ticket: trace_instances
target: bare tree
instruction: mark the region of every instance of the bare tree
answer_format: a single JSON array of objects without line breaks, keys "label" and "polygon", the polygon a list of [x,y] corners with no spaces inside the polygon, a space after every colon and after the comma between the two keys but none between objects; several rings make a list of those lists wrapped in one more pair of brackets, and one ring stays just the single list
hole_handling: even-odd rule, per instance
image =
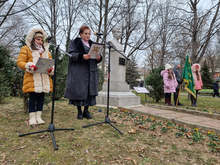
[{"label": "bare tree", "polygon": [[[16,6],[16,4],[17,0],[13,0],[11,4],[9,0],[1,0],[0,5],[0,27],[2,26],[5,21],[6,21],[9,16],[15,15],[17,14],[25,11],[38,3],[41,0],[38,0],[32,4],[24,8],[20,8],[18,4],[18,6]],[[19,8],[18,10],[15,9]]]},{"label": "bare tree", "polygon": [[175,37],[172,43],[171,48],[173,51],[174,57],[179,60],[182,65],[184,65],[184,63],[186,55],[188,55],[190,50],[190,46],[191,44],[189,36],[185,35],[187,33],[185,28],[179,27],[177,31],[175,33]]},{"label": "bare tree", "polygon": [[[30,19],[32,21],[31,24],[34,25],[40,25],[44,30],[49,32],[49,34],[53,39],[54,44],[57,44],[57,38],[61,37],[63,35],[61,27],[60,15],[61,11],[60,7],[62,6],[62,1],[60,0],[41,0],[38,4],[28,10],[27,9],[27,13],[26,17]],[[31,0],[27,0],[29,5],[29,3],[32,3]]]},{"label": "bare tree", "polygon": [[217,59],[216,50],[214,48],[210,47],[208,47],[206,53],[207,64],[211,71],[212,75],[213,76],[214,76],[217,66],[217,62],[216,64]]},{"label": "bare tree", "polygon": [[[85,1],[86,5],[84,5],[84,9],[86,9],[81,12],[81,16],[84,20],[84,22],[90,26],[93,32],[94,31],[99,33],[103,33],[103,37],[101,41],[102,43],[106,43],[106,42],[108,35],[116,25],[120,22],[116,21],[119,14],[122,0],[111,0],[113,1],[105,0],[96,0],[94,1]],[[103,60],[102,63],[102,69],[104,72],[105,64],[106,60]],[[104,48],[103,55],[103,59],[105,59],[105,50]],[[97,37],[97,42],[101,39]]]},{"label": "bare tree", "polygon": [[147,67],[151,70],[153,70],[153,69],[158,67],[158,63],[160,62],[160,53],[157,48],[156,45],[156,43],[152,44],[149,48],[148,55],[145,61],[145,66],[147,63],[149,67]]},{"label": "bare tree", "polygon": [[[125,51],[128,57],[137,54],[138,51],[145,51],[157,40],[152,40],[151,34],[152,35],[155,18],[157,17],[155,10],[156,10],[155,2],[153,0],[135,1],[130,1],[126,0],[124,6],[122,14],[120,19],[122,20],[122,34],[121,43],[123,44],[124,48],[124,53]],[[156,39],[157,37],[153,38]]]},{"label": "bare tree", "polygon": [[175,40],[175,35],[178,29],[176,26],[172,26],[175,25],[177,23],[178,19],[175,19],[178,17],[178,13],[177,9],[171,7],[172,3],[173,5],[177,2],[175,2],[171,0],[166,0],[166,1],[162,3],[160,2],[158,5],[158,11],[157,9],[158,15],[156,22],[155,30],[159,35],[159,36],[157,40],[157,47],[160,58],[159,63],[160,66],[162,66],[166,63],[164,62],[169,62],[171,61],[175,58],[175,54],[173,53],[172,44]]},{"label": "bare tree", "polygon": [[192,62],[200,62],[203,57],[204,57],[207,50],[209,44],[211,40],[216,33],[217,31],[220,27],[220,18],[219,14],[220,0],[215,0],[216,3],[213,5],[208,9],[202,12],[198,9],[198,5],[200,2],[200,0],[188,0],[188,6],[190,7],[190,11],[187,10],[182,8],[178,9],[181,10],[185,16],[185,18],[180,18],[183,22],[179,25],[183,28],[188,32],[184,34],[189,36],[191,40],[190,43],[191,52],[191,56]]},{"label": "bare tree", "polygon": [[12,15],[14,16],[10,16],[0,28],[0,43],[9,48],[13,49],[17,46],[19,39],[23,37],[25,29],[26,29],[26,24],[25,26],[23,18],[19,15]]},{"label": "bare tree", "polygon": [[[38,25],[42,27],[46,31],[48,31],[50,36],[53,38],[53,42],[60,45],[64,44],[65,46],[66,51],[67,51],[69,46],[70,40],[73,35],[72,34],[76,31],[74,28],[75,23],[76,24],[77,20],[79,17],[79,12],[82,6],[83,2],[83,0],[69,0],[65,1],[59,0],[41,0],[38,4],[31,8],[27,10],[26,15],[27,19],[31,20],[31,24],[34,25]],[[31,0],[24,0],[22,5],[32,4]]]},{"label": "bare tree", "polygon": [[[153,43],[152,39],[150,42],[150,35],[152,31],[153,27],[153,21],[156,16],[154,12],[155,8],[153,0],[148,1],[146,0],[142,1],[138,0],[133,1],[127,0],[111,0],[113,1],[105,0],[97,0],[91,2],[85,1],[90,4],[86,6],[86,9],[81,12],[81,14],[87,24],[91,27],[93,31],[97,31],[103,33],[102,43],[105,43],[109,33],[116,27],[121,29],[121,39],[120,41],[123,46],[123,49],[126,53],[128,57],[133,56],[131,55],[136,55],[139,50],[144,51]],[[105,65],[105,60],[103,60],[102,69],[104,69]],[[106,54],[103,54],[104,59]],[[99,39],[96,40],[99,41]]]},{"label": "bare tree", "polygon": [[10,55],[12,56],[17,55],[19,40],[24,34],[25,28],[26,28],[26,24],[24,24],[24,22],[23,18],[21,14],[23,11],[27,9],[28,8],[20,8],[18,4],[20,4],[15,0],[13,1],[0,1],[0,44],[5,46],[6,47],[11,50],[11,51]]},{"label": "bare tree", "polygon": [[131,36],[134,32],[138,26],[140,22],[140,20],[136,18],[136,13],[139,2],[137,1],[133,1],[125,0],[123,7],[121,18],[123,20],[122,23],[122,28],[121,43],[124,44],[124,51],[125,53],[128,47],[129,41],[129,40]]},{"label": "bare tree", "polygon": [[[64,30],[64,34],[66,38],[66,50],[68,50],[69,46],[70,40],[72,36],[71,36],[73,32],[77,30],[74,30],[74,26],[78,20],[77,20],[79,17],[80,11],[82,8],[84,4],[83,5],[83,0],[69,0],[64,2],[63,3],[63,8],[61,8],[61,19],[63,30]],[[78,31],[74,34],[73,33],[74,37],[76,35]]]}]

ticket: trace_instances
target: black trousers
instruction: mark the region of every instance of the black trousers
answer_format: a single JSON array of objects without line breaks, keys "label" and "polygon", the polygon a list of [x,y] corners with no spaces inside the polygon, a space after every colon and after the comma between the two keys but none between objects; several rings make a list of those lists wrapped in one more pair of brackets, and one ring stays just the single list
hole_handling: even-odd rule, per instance
[{"label": "black trousers", "polygon": [[219,98],[219,91],[218,90],[214,90],[213,97],[218,96]]},{"label": "black trousers", "polygon": [[191,95],[191,103],[192,105],[196,105],[197,101],[197,97],[198,93],[199,90],[196,90],[196,97],[195,99],[193,95]]},{"label": "black trousers", "polygon": [[165,98],[171,98],[171,93],[166,93],[164,94]]},{"label": "black trousers", "polygon": [[[77,106],[77,109],[79,113],[82,113],[82,109],[80,108],[83,106]],[[84,106],[84,112],[88,111],[89,107],[88,105],[86,106]]]},{"label": "black trousers", "polygon": [[29,113],[34,112],[41,111],[43,110],[44,98],[44,93],[38,93],[32,92],[30,93],[29,94]]},{"label": "black trousers", "polygon": [[[179,94],[180,88],[176,88],[176,92],[174,94],[174,102],[175,106],[176,104],[180,103],[179,99],[178,98]],[[178,103],[177,103],[177,99],[178,99]]]},{"label": "black trousers", "polygon": [[165,99],[165,104],[169,104],[167,105],[171,104],[171,93],[164,93]]}]

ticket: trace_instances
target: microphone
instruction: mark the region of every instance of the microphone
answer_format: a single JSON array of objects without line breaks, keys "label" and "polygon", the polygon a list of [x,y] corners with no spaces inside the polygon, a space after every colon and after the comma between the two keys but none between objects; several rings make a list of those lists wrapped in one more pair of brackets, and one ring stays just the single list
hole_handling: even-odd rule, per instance
[{"label": "microphone", "polygon": [[94,32],[94,35],[99,36],[103,35],[103,33]]},{"label": "microphone", "polygon": [[109,41],[106,43],[112,47],[114,46],[111,41]]},{"label": "microphone", "polygon": [[52,42],[50,41],[54,38],[52,36],[48,36],[45,40],[45,42],[49,42],[47,43]]}]

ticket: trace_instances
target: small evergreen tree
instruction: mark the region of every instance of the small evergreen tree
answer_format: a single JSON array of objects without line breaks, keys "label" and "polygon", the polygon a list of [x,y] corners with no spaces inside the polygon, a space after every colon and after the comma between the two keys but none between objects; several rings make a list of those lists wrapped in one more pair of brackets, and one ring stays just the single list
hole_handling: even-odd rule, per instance
[{"label": "small evergreen tree", "polygon": [[126,81],[129,85],[131,89],[132,88],[136,86],[138,86],[138,81],[136,80],[140,78],[140,76],[137,70],[137,64],[134,57],[132,57],[128,62],[127,60],[126,71]]},{"label": "small evergreen tree", "polygon": [[147,89],[150,91],[150,97],[151,97],[157,102],[159,102],[164,95],[163,88],[163,80],[161,75],[160,74],[160,73],[163,68],[162,67],[156,68],[152,70],[145,80],[146,85],[150,87],[150,88]]},{"label": "small evergreen tree", "polygon": [[[29,112],[28,111],[28,94],[23,93],[22,89],[23,85],[23,81],[24,71],[20,69],[17,67],[17,75],[19,75],[19,78],[15,79],[19,82],[15,83],[18,85],[19,83],[19,87],[16,88],[17,92],[18,90],[19,96],[23,97],[23,103],[24,107],[23,108],[25,113]],[[26,44],[25,41],[26,35],[24,35],[23,38],[20,39],[19,44],[20,42],[19,46],[20,48]]]},{"label": "small evergreen tree", "polygon": [[102,88],[104,81],[104,72],[99,68],[98,67],[99,80],[98,91],[101,91],[102,89]]},{"label": "small evergreen tree", "polygon": [[[58,100],[64,96],[65,89],[66,85],[66,81],[68,66],[68,61],[69,57],[68,56],[63,54],[59,52],[57,55],[56,60],[56,88],[55,99]],[[52,55],[54,60],[55,58],[55,51],[53,47],[55,46],[50,46],[50,50],[52,50]]]},{"label": "small evergreen tree", "polygon": [[0,46],[0,104],[3,101],[4,97],[10,96],[11,92],[11,84],[12,86],[11,78],[13,78],[13,68],[14,64],[11,57],[9,56],[10,52],[4,46]]},{"label": "small evergreen tree", "polygon": [[212,77],[210,71],[209,73],[209,68],[207,64],[207,61],[204,61],[204,63],[201,69],[201,75],[203,83],[203,88],[212,88],[213,79],[210,77]]}]

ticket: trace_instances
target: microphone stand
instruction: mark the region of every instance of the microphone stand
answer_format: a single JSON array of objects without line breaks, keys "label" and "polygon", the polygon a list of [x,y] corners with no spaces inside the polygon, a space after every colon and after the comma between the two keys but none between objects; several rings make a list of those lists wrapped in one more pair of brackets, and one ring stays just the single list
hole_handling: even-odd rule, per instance
[{"label": "microphone stand", "polygon": [[[126,56],[119,51],[113,46],[112,45],[111,43],[107,43],[108,49],[109,49],[108,60],[108,72],[107,79],[108,77],[107,81],[108,79],[107,84],[108,82],[107,87],[107,107],[106,114],[105,118],[103,122],[98,122],[96,123],[83,126],[83,128],[85,128],[89,127],[103,124],[107,124],[114,128],[116,130],[122,135],[124,134],[119,130],[119,129],[115,127],[112,123],[116,123],[114,122],[112,122],[109,117],[109,103],[110,87],[110,71],[111,73],[110,66],[110,56],[111,48],[112,48],[119,53],[124,57],[127,59],[129,59]],[[106,44],[95,43],[98,44],[106,46]]]},{"label": "microphone stand", "polygon": [[[54,57],[54,69],[53,82],[53,86],[52,103],[51,120],[49,125],[47,129],[34,132],[27,133],[23,134],[19,134],[19,137],[21,137],[29,135],[41,133],[45,132],[49,132],[51,136],[54,149],[54,150],[58,150],[58,146],[57,146],[54,134],[55,131],[73,130],[75,129],[72,128],[55,128],[54,121],[54,106],[55,100],[56,84],[56,71],[57,57],[59,50],[59,45],[57,46],[53,44],[50,44],[56,47],[56,49]],[[71,56],[70,54],[62,50],[63,53],[69,56]]]}]

